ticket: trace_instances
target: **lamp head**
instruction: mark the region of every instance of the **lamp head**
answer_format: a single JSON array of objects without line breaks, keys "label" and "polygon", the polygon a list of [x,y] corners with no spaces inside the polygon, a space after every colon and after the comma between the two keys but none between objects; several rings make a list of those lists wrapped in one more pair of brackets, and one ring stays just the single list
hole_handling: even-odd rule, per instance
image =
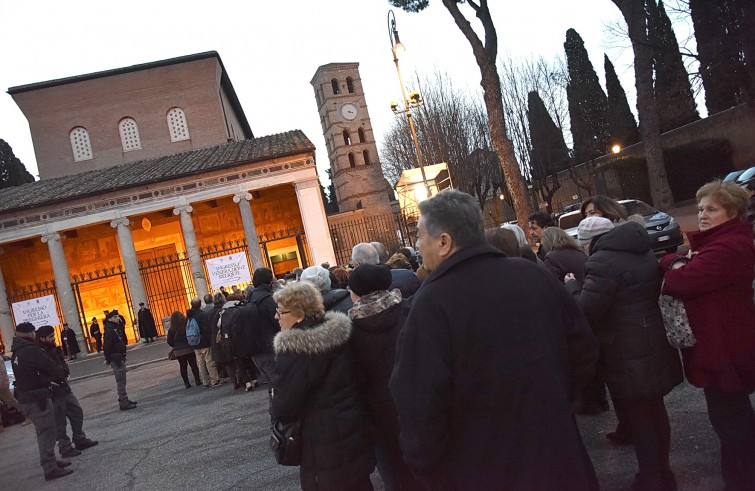
[{"label": "lamp head", "polygon": [[390,104],[391,111],[395,113],[398,112],[398,104],[394,101],[393,100]]}]

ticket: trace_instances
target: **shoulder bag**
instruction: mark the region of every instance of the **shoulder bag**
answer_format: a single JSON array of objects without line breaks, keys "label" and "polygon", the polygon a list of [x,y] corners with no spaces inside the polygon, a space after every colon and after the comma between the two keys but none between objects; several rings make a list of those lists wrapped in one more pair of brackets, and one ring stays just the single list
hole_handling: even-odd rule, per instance
[{"label": "shoulder bag", "polygon": [[686,309],[682,300],[671,296],[661,294],[658,301],[666,332],[667,338],[672,347],[676,349],[690,348],[696,344],[696,339],[692,330],[687,314]]}]

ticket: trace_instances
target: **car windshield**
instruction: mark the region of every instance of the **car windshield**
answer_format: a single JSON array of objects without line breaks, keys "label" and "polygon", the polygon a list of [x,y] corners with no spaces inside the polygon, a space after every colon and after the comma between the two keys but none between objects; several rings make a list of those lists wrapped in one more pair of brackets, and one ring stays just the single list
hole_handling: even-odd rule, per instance
[{"label": "car windshield", "polygon": [[743,171],[742,170],[739,170],[728,173],[722,180],[724,182],[734,181],[741,175]]},{"label": "car windshield", "polygon": [[751,167],[739,175],[738,179],[737,177],[737,182],[744,182],[750,179],[754,176],[755,176],[755,167]]},{"label": "car windshield", "polygon": [[627,202],[621,203],[626,210],[628,215],[637,215],[644,216],[653,215],[659,212],[649,205],[641,201],[629,201]]},{"label": "car windshield", "polygon": [[583,218],[581,213],[578,212],[573,214],[566,214],[559,217],[559,228],[566,230],[578,226],[580,222]]}]

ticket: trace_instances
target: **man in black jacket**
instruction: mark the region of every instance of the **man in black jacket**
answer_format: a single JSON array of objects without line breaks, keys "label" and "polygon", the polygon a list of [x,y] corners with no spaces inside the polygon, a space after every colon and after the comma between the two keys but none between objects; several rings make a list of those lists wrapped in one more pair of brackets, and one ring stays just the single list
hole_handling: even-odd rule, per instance
[{"label": "man in black jacket", "polygon": [[[83,430],[83,411],[79,402],[67,382],[52,385],[52,399],[55,413],[56,427],[56,438],[58,442],[58,447],[61,457],[68,458],[80,455],[82,450],[95,446],[99,442],[87,438]],[[67,379],[70,375],[70,370],[64,358],[62,351],[55,343],[55,334],[53,326],[45,325],[37,329],[36,336],[38,343],[52,360],[63,368]],[[73,441],[74,448],[66,433],[67,419],[71,422]]]},{"label": "man in black jacket", "polygon": [[121,411],[130,410],[136,408],[136,402],[129,400],[126,390],[126,344],[124,332],[122,326],[122,319],[117,310],[108,312],[104,325],[104,343],[103,348],[106,364],[112,367],[117,386],[118,398],[119,406]]},{"label": "man in black jacket", "polygon": [[252,359],[258,370],[262,375],[263,383],[268,383],[268,393],[273,387],[273,377],[275,366],[273,339],[280,330],[280,326],[275,318],[277,305],[272,296],[272,287],[273,275],[271,270],[267,268],[259,268],[254,271],[253,278],[254,289],[249,300],[257,306],[258,321],[253,328],[253,334],[254,346],[252,352]]},{"label": "man in black jacket", "polygon": [[598,359],[598,344],[576,302],[550,273],[525,259],[509,258],[485,242],[481,211],[472,195],[449,189],[420,204],[421,215],[418,224],[418,245],[426,267],[432,272],[417,293],[399,338],[390,387],[399,414],[400,438],[404,459],[428,489],[595,490],[599,487],[592,464],[583,445],[571,408],[572,399],[592,376]]},{"label": "man in black jacket", "polygon": [[211,346],[211,335],[212,331],[211,320],[208,314],[201,309],[201,301],[197,296],[191,300],[191,307],[186,314],[188,320],[192,318],[196,320],[200,330],[200,343],[193,347],[198,367],[204,387],[208,388],[220,385],[219,377],[216,363],[213,358]]},{"label": "man in black jacket", "polygon": [[51,384],[65,382],[66,375],[62,367],[50,359],[41,347],[36,343],[34,326],[27,322],[18,324],[12,346],[12,364],[15,377],[16,393],[20,404],[35,426],[40,457],[40,461],[46,480],[52,480],[71,474],[73,470],[64,468],[71,462],[57,462],[55,456],[56,429],[54,408],[51,396]]}]

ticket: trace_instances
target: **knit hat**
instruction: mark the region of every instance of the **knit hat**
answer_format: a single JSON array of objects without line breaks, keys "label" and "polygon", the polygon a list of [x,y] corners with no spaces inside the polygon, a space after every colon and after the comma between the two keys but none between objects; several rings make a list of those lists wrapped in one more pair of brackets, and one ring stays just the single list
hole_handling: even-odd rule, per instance
[{"label": "knit hat", "polygon": [[28,322],[24,322],[19,324],[16,326],[16,332],[23,333],[31,333],[35,332],[35,328],[34,325]]},{"label": "knit hat", "polygon": [[257,287],[263,284],[271,284],[273,279],[273,275],[271,270],[267,268],[257,268],[253,274],[253,286]]},{"label": "knit hat", "polygon": [[392,276],[390,268],[384,264],[373,265],[369,264],[362,264],[352,271],[349,276],[349,287],[357,296],[363,296],[376,291],[389,289],[392,282]]},{"label": "knit hat", "polygon": [[614,224],[609,219],[602,217],[592,216],[584,219],[579,223],[577,239],[581,247],[587,245],[591,242],[593,238],[606,233],[614,228]]},{"label": "knit hat", "polygon": [[38,338],[46,337],[50,335],[54,334],[54,329],[52,326],[48,325],[44,325],[37,329],[36,334]]},{"label": "knit hat", "polygon": [[326,269],[319,266],[312,266],[307,268],[301,273],[300,280],[303,281],[307,281],[314,285],[320,292],[326,292],[331,289],[330,272]]}]

